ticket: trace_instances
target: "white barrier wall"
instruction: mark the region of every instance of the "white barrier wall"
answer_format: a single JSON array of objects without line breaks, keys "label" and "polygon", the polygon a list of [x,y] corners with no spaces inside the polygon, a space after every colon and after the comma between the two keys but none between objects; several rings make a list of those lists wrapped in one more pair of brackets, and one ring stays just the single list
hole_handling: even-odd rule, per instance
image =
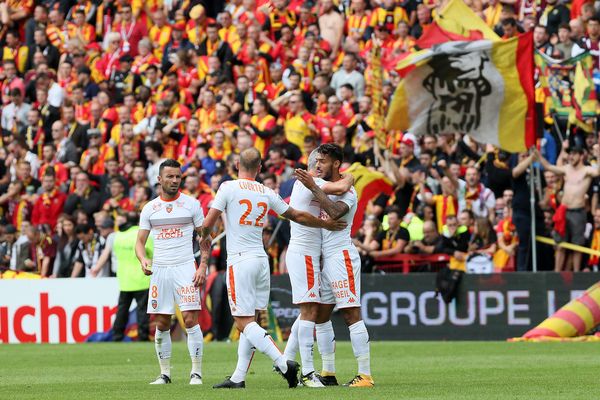
[{"label": "white barrier wall", "polygon": [[76,279],[12,280],[0,280],[0,343],[23,343],[27,342],[44,343],[70,343],[83,342],[90,333],[109,331],[112,325],[117,308],[119,292],[117,278]]}]

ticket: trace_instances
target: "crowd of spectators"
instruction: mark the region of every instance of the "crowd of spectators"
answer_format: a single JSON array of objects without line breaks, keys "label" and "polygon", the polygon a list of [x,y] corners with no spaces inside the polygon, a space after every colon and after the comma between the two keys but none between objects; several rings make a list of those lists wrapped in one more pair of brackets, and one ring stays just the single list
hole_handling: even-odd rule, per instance
[{"label": "crowd of spectators", "polygon": [[[416,138],[409,133],[388,132],[385,148],[375,145],[370,49],[380,45],[384,66],[407,52],[416,51],[415,42],[432,23],[432,14],[444,3],[437,0],[233,0],[229,1],[159,0],[4,0],[0,2],[0,92],[1,110],[0,183],[0,266],[50,277],[111,276],[110,261],[96,267],[107,238],[130,213],[138,213],[146,202],[161,193],[157,181],[159,163],[168,158],[178,159],[184,167],[183,192],[198,198],[206,212],[221,182],[236,177],[235,163],[238,152],[254,145],[265,157],[261,182],[289,198],[294,168],[305,166],[307,155],[321,143],[334,142],[344,148],[344,167],[356,162],[384,172],[395,183],[392,196],[379,195],[369,205],[355,242],[363,257],[364,272],[376,270],[376,258],[399,254],[446,253],[460,269],[471,263],[475,271],[531,270],[531,217],[528,180],[541,157],[537,153],[513,155],[476,142],[459,131]],[[598,68],[600,24],[592,1],[468,0],[467,4],[504,39],[532,30],[537,50],[563,59],[590,49]],[[537,181],[536,215],[538,234],[550,234],[564,188],[560,172],[546,170]],[[556,131],[548,131],[541,143],[541,154],[553,164],[561,147],[579,150],[584,163],[594,163],[597,134],[572,135],[570,145],[563,145]],[[271,217],[264,237],[274,273],[285,272],[284,255],[290,231],[287,223]],[[592,183],[583,207],[593,214],[582,245],[600,246],[600,215],[598,211],[598,184]],[[401,77],[392,69],[385,68],[383,90],[384,104],[388,104]],[[214,247],[212,269],[225,269],[224,238]],[[582,269],[599,262],[597,257],[571,262],[567,256],[558,268]],[[554,269],[552,259],[541,263],[538,269]]]}]

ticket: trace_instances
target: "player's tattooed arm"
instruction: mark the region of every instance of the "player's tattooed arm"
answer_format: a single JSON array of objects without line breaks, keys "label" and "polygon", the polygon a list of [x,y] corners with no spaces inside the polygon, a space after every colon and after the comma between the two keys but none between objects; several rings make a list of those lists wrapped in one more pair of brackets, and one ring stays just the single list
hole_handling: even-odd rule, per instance
[{"label": "player's tattooed arm", "polygon": [[341,175],[342,179],[338,181],[334,182],[329,182],[325,184],[321,187],[324,192],[329,195],[342,195],[350,190],[350,189],[354,184],[354,178],[350,173],[345,173]]},{"label": "player's tattooed arm", "polygon": [[347,204],[343,202],[333,202],[328,196],[315,182],[312,176],[306,171],[297,169],[295,173],[298,180],[307,188],[311,191],[322,207],[332,219],[336,220],[344,216],[349,212],[349,208]]},{"label": "player's tattooed arm", "polygon": [[316,217],[306,212],[297,210],[291,207],[289,207],[287,211],[282,214],[283,217],[300,224],[310,227],[318,228],[322,228],[333,231],[339,231],[344,229],[347,225],[347,223],[343,221],[340,221],[329,218],[324,220]]}]

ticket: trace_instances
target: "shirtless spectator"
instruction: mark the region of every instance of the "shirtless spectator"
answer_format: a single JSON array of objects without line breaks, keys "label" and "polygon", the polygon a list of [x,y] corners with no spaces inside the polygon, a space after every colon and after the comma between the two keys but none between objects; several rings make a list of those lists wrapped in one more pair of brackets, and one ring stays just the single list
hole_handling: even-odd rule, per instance
[{"label": "shirtless spectator", "polygon": [[[561,166],[552,165],[535,150],[536,158],[541,162],[544,169],[553,172],[557,175],[564,176],[564,184],[561,205],[554,215],[556,239],[584,247],[586,241],[585,236],[585,229],[587,221],[586,200],[586,195],[593,179],[600,176],[600,164],[594,167],[584,165],[584,150],[580,147],[571,147],[568,151],[568,164]],[[555,261],[555,272],[566,270],[566,249],[557,246]],[[575,251],[572,255],[572,262],[573,270],[577,272],[581,270],[582,253]],[[600,155],[600,146],[594,145],[594,153],[598,159]]]}]

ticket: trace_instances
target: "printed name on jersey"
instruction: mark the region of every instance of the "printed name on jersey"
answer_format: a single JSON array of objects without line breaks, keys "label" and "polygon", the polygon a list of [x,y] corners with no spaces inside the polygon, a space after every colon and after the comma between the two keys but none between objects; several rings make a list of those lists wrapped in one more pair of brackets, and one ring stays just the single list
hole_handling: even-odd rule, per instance
[{"label": "printed name on jersey", "polygon": [[241,179],[237,181],[239,185],[240,188],[245,190],[249,190],[261,193],[265,193],[265,188],[263,185],[253,181],[243,180],[241,180]]},{"label": "printed name on jersey", "polygon": [[156,237],[156,240],[164,240],[169,239],[180,238],[184,236],[183,232],[182,232],[181,228],[162,228],[161,230]]}]

